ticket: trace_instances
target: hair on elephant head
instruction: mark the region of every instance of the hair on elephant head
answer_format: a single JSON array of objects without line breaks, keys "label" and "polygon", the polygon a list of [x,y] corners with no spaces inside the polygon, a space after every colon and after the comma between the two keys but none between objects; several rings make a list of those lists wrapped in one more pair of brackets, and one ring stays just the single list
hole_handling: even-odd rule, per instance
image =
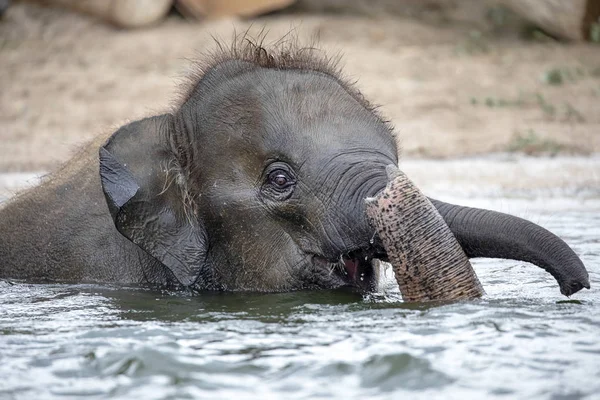
[{"label": "hair on elephant head", "polygon": [[390,163],[397,164],[397,149],[390,127],[356,89],[340,78],[334,63],[314,49],[283,46],[275,52],[268,52],[261,45],[245,41],[212,57],[212,62],[203,66],[178,107],[172,113],[132,123],[118,130],[100,150],[101,180],[110,211],[120,232],[166,266],[181,284],[211,289],[278,291],[311,288],[330,288],[353,284],[370,285],[370,261],[377,251],[370,243],[374,233],[367,220],[364,199],[382,190],[387,183],[385,168]]},{"label": "hair on elephant head", "polygon": [[[391,128],[353,86],[342,79],[335,63],[313,48],[301,48],[283,41],[271,51],[242,37],[229,49],[220,48],[195,74],[174,112],[128,124],[115,133],[100,150],[100,171],[103,190],[118,231],[165,266],[177,284],[200,289],[274,291],[352,286],[369,291],[377,278],[371,262],[374,258],[386,259],[385,250],[367,219],[364,200],[382,191],[387,184],[385,166],[397,163],[397,147]],[[514,217],[485,210],[467,209],[432,200],[468,257],[510,258],[532,262],[549,271],[558,281],[563,294],[569,295],[589,285],[587,272],[576,254],[560,239],[541,227]],[[413,236],[397,240],[416,240]]]}]

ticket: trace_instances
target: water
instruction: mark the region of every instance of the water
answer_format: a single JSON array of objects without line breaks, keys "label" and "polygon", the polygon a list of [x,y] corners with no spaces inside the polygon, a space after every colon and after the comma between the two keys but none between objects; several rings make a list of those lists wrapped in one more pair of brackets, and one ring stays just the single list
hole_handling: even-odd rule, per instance
[{"label": "water", "polygon": [[364,297],[345,291],[304,292],[275,294],[206,294],[195,296],[136,288],[94,285],[37,285],[0,283],[0,399],[92,398],[155,399],[182,398],[228,399],[233,398],[327,398],[412,399],[525,398],[558,399],[600,398],[600,201],[587,190],[584,194],[564,196],[508,190],[496,195],[458,197],[455,191],[435,194],[441,199],[500,210],[523,216],[554,231],[569,243],[582,258],[591,275],[592,288],[567,299],[561,295],[554,279],[536,266],[513,261],[474,260],[475,269],[488,294],[481,300],[450,304],[414,305],[402,303],[391,272],[387,271],[380,292]]}]

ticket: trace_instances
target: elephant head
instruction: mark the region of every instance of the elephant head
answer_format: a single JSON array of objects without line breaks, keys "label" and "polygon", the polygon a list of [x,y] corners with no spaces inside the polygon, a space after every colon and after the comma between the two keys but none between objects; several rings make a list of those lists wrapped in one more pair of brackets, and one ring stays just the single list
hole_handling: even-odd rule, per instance
[{"label": "elephant head", "polygon": [[[397,148],[389,127],[356,90],[336,77],[327,61],[298,52],[291,54],[282,53],[275,58],[264,55],[261,47],[248,47],[249,52],[218,60],[203,73],[174,112],[131,123],[117,131],[100,150],[100,175],[106,199],[119,232],[164,264],[180,284],[204,289],[282,291],[309,288],[330,288],[353,284],[360,273],[372,273],[344,267],[358,264],[358,259],[375,257],[375,248],[369,243],[374,232],[368,223],[363,199],[374,195],[387,185],[385,165],[397,162]],[[365,287],[371,280],[363,276]]]},{"label": "elephant head", "polygon": [[[370,260],[387,257],[366,217],[364,199],[375,196],[387,186],[386,165],[397,164],[397,149],[391,128],[353,86],[341,79],[335,67],[315,51],[287,49],[271,53],[258,45],[249,43],[215,56],[210,64],[203,67],[179,105],[170,113],[131,123],[118,130],[100,150],[100,173],[103,190],[117,230],[161,263],[173,281],[197,289],[275,291],[353,286],[369,291],[376,277]],[[544,230],[516,219],[498,220],[478,216],[463,217],[443,203],[434,202],[470,255],[526,259],[540,264],[551,271],[569,271],[569,266],[580,261],[560,239],[546,236],[531,243],[528,237]],[[527,230],[509,243],[502,230],[510,223],[513,231]],[[579,275],[577,283],[567,282],[570,292],[590,285]],[[554,251],[543,257],[547,241]],[[485,226],[481,237],[476,233]]]}]

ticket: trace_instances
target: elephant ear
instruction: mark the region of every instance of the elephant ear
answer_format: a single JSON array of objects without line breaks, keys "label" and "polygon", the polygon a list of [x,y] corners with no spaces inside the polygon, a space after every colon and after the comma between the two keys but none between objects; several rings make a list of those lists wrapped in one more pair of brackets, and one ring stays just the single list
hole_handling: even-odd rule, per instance
[{"label": "elephant ear", "polygon": [[207,242],[203,224],[193,215],[186,213],[183,192],[175,178],[169,176],[176,159],[170,149],[169,142],[169,130],[172,126],[170,115],[163,115],[134,122],[119,129],[99,151],[101,182],[110,213],[119,232],[169,269],[180,283],[187,286],[194,284],[198,278],[206,258]]}]

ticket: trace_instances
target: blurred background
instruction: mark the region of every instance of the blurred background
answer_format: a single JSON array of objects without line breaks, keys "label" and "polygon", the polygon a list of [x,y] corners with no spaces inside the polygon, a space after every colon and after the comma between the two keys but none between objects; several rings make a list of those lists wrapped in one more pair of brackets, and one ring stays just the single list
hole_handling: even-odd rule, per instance
[{"label": "blurred background", "polygon": [[403,160],[415,160],[406,165],[423,181],[450,184],[461,178],[463,186],[479,180],[502,188],[563,188],[600,194],[600,19],[600,0],[555,1],[551,0],[496,1],[470,0],[244,0],[76,0],[14,1],[0,0],[0,174],[0,191],[19,184],[30,172],[34,175],[54,169],[94,136],[112,131],[126,122],[167,110],[177,96],[178,87],[194,59],[215,47],[215,38],[228,43],[236,32],[267,33],[267,44],[293,31],[305,44],[315,39],[331,55],[341,54],[344,71],[394,125],[399,135]]}]

